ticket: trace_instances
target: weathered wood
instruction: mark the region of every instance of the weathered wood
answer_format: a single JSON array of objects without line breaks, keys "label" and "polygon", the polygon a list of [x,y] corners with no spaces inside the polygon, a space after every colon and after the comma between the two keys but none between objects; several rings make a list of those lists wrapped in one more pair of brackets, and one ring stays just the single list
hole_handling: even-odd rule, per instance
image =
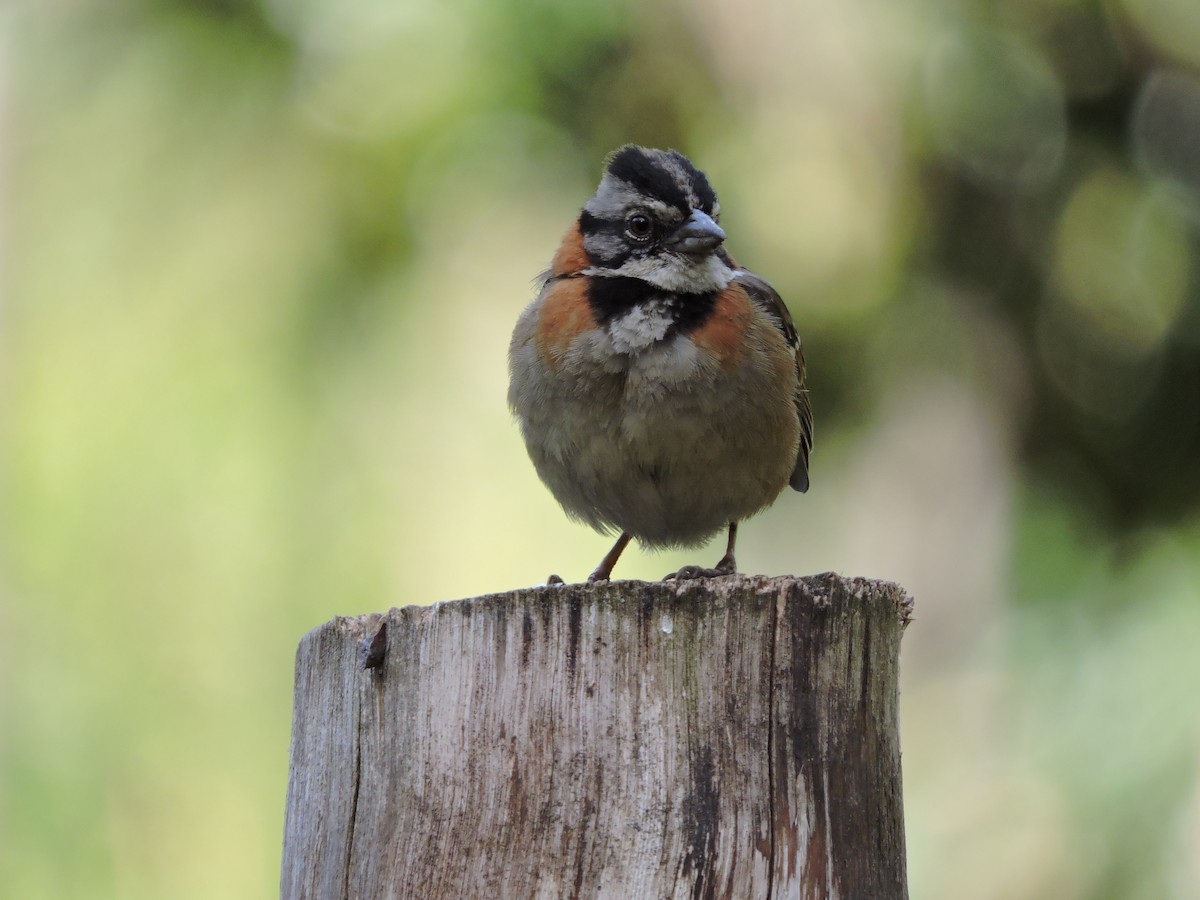
[{"label": "weathered wood", "polygon": [[888,900],[907,897],[897,716],[897,673],[900,636],[912,602],[897,585],[824,575],[804,579],[737,577],[677,584],[632,582],[545,587],[333,621],[306,635],[297,652],[295,706],[281,889],[284,900],[344,898],[737,898],[780,897]]}]

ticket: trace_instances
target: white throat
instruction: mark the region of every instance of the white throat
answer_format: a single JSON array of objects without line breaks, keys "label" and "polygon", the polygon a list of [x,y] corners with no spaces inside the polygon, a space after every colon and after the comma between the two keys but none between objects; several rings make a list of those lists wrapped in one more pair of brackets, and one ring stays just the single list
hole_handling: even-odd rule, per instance
[{"label": "white throat", "polygon": [[698,264],[688,258],[676,255],[658,255],[643,259],[630,259],[617,269],[588,268],[586,274],[594,276],[613,276],[637,278],[670,293],[703,293],[722,290],[727,287],[734,273],[717,255],[710,255]]},{"label": "white throat", "polygon": [[626,354],[643,350],[666,337],[675,320],[675,305],[678,301],[671,298],[656,298],[635,306],[610,322],[608,330],[615,351]]}]

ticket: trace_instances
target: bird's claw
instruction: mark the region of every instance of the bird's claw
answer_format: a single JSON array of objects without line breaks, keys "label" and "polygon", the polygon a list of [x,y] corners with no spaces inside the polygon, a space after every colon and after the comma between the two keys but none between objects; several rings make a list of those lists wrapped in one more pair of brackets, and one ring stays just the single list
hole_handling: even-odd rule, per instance
[{"label": "bird's claw", "polygon": [[735,574],[735,565],[722,560],[715,568],[707,568],[695,565],[684,566],[678,570],[663,577],[662,581],[679,581],[715,578]]}]

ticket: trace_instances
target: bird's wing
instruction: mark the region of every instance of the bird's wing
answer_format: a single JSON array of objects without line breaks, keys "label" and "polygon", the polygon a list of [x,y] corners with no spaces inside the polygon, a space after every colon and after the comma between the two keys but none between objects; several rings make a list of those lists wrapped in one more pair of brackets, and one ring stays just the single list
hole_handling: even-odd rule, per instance
[{"label": "bird's wing", "polygon": [[813,426],[809,394],[805,386],[805,363],[801,343],[790,312],[780,296],[768,282],[746,270],[740,268],[734,276],[739,285],[743,287],[750,299],[768,314],[779,328],[794,353],[797,377],[797,389],[794,400],[796,412],[800,428],[800,438],[796,462],[789,483],[792,488],[803,493],[809,487],[808,464],[812,444]]}]

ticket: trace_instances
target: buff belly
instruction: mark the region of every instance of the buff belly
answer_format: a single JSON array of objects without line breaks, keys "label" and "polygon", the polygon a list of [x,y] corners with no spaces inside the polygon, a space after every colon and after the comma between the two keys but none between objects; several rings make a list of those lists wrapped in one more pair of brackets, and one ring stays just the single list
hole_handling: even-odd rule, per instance
[{"label": "buff belly", "polygon": [[746,518],[770,504],[786,486],[796,458],[799,431],[792,399],[796,385],[794,371],[778,364],[779,352],[765,352],[771,342],[781,340],[770,326],[754,337],[749,355],[732,372],[685,336],[674,336],[634,353],[614,352],[611,334],[598,329],[576,337],[552,373],[537,359],[531,322],[525,330],[518,324],[510,354],[511,373],[510,400],[537,472],[569,515],[599,529],[628,532],[648,547],[688,546],[704,541],[730,522]]}]

